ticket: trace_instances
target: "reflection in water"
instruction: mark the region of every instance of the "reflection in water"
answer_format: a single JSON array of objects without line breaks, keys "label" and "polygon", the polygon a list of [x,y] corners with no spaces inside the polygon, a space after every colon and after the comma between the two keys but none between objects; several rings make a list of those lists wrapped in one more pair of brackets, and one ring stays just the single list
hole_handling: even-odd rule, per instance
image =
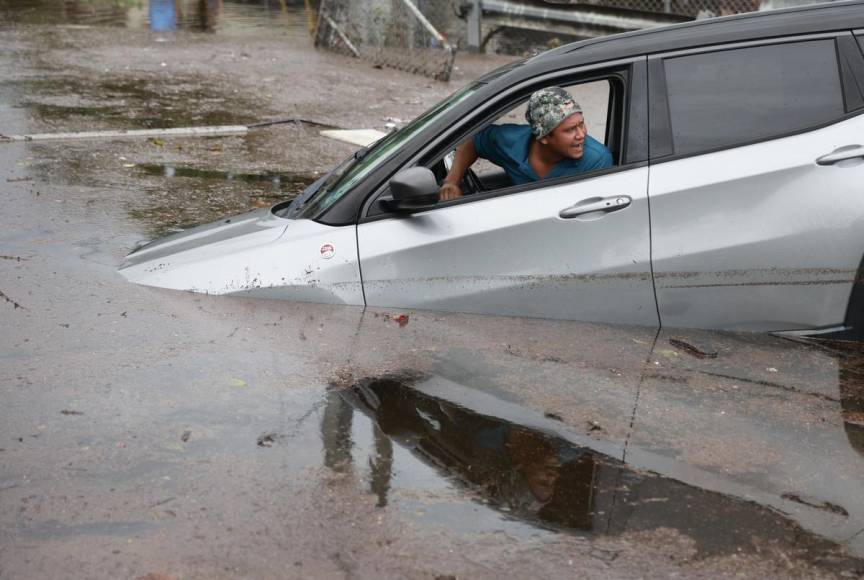
[{"label": "reflection in water", "polygon": [[177,31],[178,23],[183,23],[184,27],[193,30],[212,32],[216,30],[221,15],[224,7],[222,0],[197,0],[193,14],[188,18],[184,18],[184,7],[181,0],[149,0],[149,21],[151,30],[157,32]]},{"label": "reflection in water", "polygon": [[223,11],[223,4],[222,0],[199,0],[198,4],[199,8],[199,25],[201,30],[206,31],[214,31],[221,15]]},{"label": "reflection in water", "polygon": [[209,169],[204,169],[166,164],[137,164],[136,169],[148,175],[170,177],[181,177],[197,179],[211,179],[229,181],[236,181],[263,186],[268,186],[267,190],[276,193],[287,194],[292,197],[298,194],[320,176],[315,174],[303,173],[242,173]]},{"label": "reflection in water", "polygon": [[149,0],[149,18],[151,30],[159,32],[174,31],[177,27],[177,10],[178,6],[175,0]]},{"label": "reflection in water", "polygon": [[851,445],[859,454],[864,455],[864,345],[852,343],[841,343],[834,345],[837,349],[836,355],[839,361],[839,379],[840,395],[843,417],[844,429]]},{"label": "reflection in water", "polygon": [[292,199],[316,179],[317,175],[298,173],[244,173],[170,165],[152,164],[141,164],[135,166],[135,171],[151,176],[164,178],[144,188],[147,195],[141,198],[129,212],[132,217],[147,224],[148,234],[155,237],[254,208],[268,207],[280,202]]},{"label": "reflection in water", "polygon": [[65,24],[124,26],[130,28],[146,28],[156,32],[169,32],[179,30],[198,32],[216,32],[224,29],[239,30],[253,30],[265,28],[288,28],[295,36],[306,38],[317,19],[318,0],[280,0],[271,2],[266,0],[151,0],[145,2],[120,2],[113,0],[1,0],[0,5],[0,23]]},{"label": "reflection in water", "polygon": [[700,557],[777,548],[806,559],[827,562],[844,570],[864,571],[860,561],[845,557],[835,543],[814,535],[775,510],[720,493],[700,489],[654,473],[637,471],[619,460],[575,444],[561,436],[489,416],[422,392],[416,388],[436,377],[385,377],[360,381],[355,387],[330,392],[322,425],[325,465],[339,472],[350,468],[352,457],[352,409],[369,416],[374,423],[376,459],[372,462],[372,490],[379,498],[378,506],[386,505],[388,491],[394,483],[394,473],[411,469],[411,465],[394,466],[393,443],[410,451],[412,455],[472,497],[509,517],[544,528],[593,535],[617,535],[671,528],[692,539]]}]

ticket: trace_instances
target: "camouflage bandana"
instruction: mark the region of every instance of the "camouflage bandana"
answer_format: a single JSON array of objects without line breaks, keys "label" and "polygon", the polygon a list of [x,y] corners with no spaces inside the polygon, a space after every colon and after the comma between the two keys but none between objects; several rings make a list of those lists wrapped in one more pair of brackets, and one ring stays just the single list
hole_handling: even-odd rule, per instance
[{"label": "camouflage bandana", "polygon": [[539,139],[549,134],[562,122],[573,114],[582,112],[581,107],[568,92],[559,87],[549,87],[536,91],[531,95],[526,112],[526,119],[535,138]]}]

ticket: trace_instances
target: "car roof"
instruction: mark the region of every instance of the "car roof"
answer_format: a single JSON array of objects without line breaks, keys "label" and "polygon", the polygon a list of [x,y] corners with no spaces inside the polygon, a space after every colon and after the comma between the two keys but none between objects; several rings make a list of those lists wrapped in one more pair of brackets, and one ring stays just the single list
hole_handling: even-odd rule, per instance
[{"label": "car roof", "polygon": [[599,62],[735,42],[864,28],[864,0],[826,3],[701,20],[590,39],[565,45],[532,58],[512,71],[518,75],[532,76],[562,66],[577,66]]}]

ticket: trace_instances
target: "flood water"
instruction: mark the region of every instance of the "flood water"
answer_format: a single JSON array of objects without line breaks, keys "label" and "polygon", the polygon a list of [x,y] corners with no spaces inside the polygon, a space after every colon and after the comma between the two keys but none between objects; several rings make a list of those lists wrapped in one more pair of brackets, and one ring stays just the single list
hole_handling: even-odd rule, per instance
[{"label": "flood water", "polygon": [[466,60],[459,81],[439,83],[314,50],[307,37],[311,3],[220,2],[0,2],[0,134],[304,120],[263,126],[243,136],[0,143],[0,193],[5,203],[0,252],[0,579],[43,577],[117,578],[570,577],[860,577],[864,572],[864,356],[854,345],[794,341],[766,336],[346,307],[188,294],[130,285],[116,271],[124,256],[142,240],[290,198],[355,149],[320,135],[317,123],[344,128],[382,128],[389,118],[409,119],[501,60]]},{"label": "flood water", "polygon": [[[354,468],[352,421],[367,417],[373,422],[364,426],[371,433],[368,484],[380,507],[386,506],[391,493],[398,495],[418,479],[431,489],[448,487],[475,504],[468,510],[485,512],[472,523],[447,521],[452,517],[444,511],[429,516],[453,526],[478,529],[495,526],[491,515],[545,529],[596,536],[672,530],[690,539],[697,558],[759,552],[772,545],[816,560],[837,558],[837,545],[809,532],[777,511],[718,491],[709,491],[650,471],[635,469],[618,458],[598,452],[557,432],[554,414],[543,427],[525,411],[525,418],[536,425],[532,428],[514,421],[488,415],[490,409],[472,408],[431,395],[448,379],[435,376],[393,376],[364,380],[350,388],[336,391],[328,398],[321,424],[325,447],[324,464],[337,471]],[[841,505],[823,504],[820,508],[848,518],[849,514]],[[836,560],[839,569],[858,570],[858,562]]]},{"label": "flood water", "polygon": [[21,23],[90,26],[109,26],[157,32],[191,31],[217,33],[227,35],[256,35],[273,32],[299,37],[308,36],[314,31],[319,0],[278,0],[248,3],[236,0],[151,0],[135,2],[119,2],[112,0],[83,1],[79,0],[3,0],[0,5],[7,22]]}]

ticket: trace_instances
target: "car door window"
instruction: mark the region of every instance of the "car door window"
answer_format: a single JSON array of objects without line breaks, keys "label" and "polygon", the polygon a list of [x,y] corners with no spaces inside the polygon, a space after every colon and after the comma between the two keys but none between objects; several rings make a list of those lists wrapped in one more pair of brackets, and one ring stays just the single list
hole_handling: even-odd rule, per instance
[{"label": "car door window", "polygon": [[[552,87],[561,87],[570,93],[580,106],[589,136],[599,143],[591,145],[591,155],[582,157],[587,160],[603,159],[602,163],[589,163],[575,172],[562,171],[562,167],[540,179],[534,178],[515,183],[501,167],[479,158],[461,183],[462,197],[442,203],[442,207],[538,189],[544,189],[612,172],[647,161],[638,154],[647,144],[645,60],[640,59],[630,63],[603,70],[599,69],[580,73],[562,71],[560,75],[510,89],[509,96],[471,114],[474,118],[408,163],[405,167],[423,166],[431,169],[440,188],[447,176],[457,147],[474,139],[476,135],[493,125],[520,125],[523,132],[529,128],[525,116],[528,100],[536,90]],[[382,219],[393,214],[389,202],[392,198],[388,186],[384,184],[366,203],[361,220]]]},{"label": "car door window", "polygon": [[[611,88],[609,79],[604,79],[572,85],[561,86],[570,93],[582,109],[589,134],[604,145],[608,145],[607,126],[607,120],[609,109]],[[473,170],[480,180],[491,185],[485,189],[490,190],[499,187],[512,185],[507,181],[500,178],[503,170],[490,161],[481,158],[473,165]],[[495,119],[492,124],[498,125],[511,124],[526,124],[527,101],[523,101]]]},{"label": "car door window", "polygon": [[693,154],[780,136],[823,124],[842,117],[845,113],[843,94],[834,39],[826,39],[719,51],[669,58],[664,61],[665,76],[668,94],[669,118],[675,155]]}]

